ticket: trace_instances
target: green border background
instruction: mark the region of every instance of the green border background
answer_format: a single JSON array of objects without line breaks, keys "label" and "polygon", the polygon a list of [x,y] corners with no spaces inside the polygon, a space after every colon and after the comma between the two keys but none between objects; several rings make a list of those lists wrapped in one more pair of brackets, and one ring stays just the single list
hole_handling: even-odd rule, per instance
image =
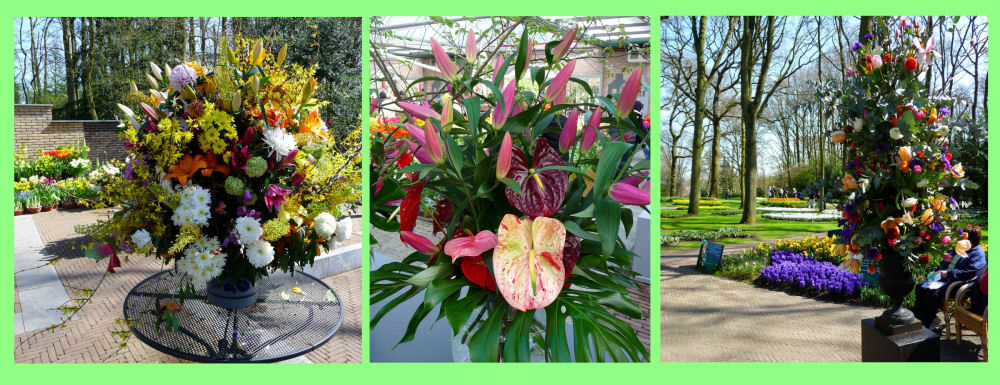
[{"label": "green border background", "polygon": [[[241,383],[294,382],[359,384],[393,382],[413,384],[470,383],[479,384],[508,383],[603,383],[616,382],[668,384],[708,383],[821,384],[865,383],[888,381],[897,383],[957,381],[986,384],[999,378],[996,363],[944,363],[938,364],[862,363],[660,363],[660,341],[660,332],[681,333],[685,330],[659,331],[660,280],[651,280],[651,363],[641,364],[491,364],[412,364],[368,363],[368,276],[362,275],[362,324],[363,365],[249,365],[65,364],[13,364],[13,338],[8,339],[0,350],[0,367],[8,383],[92,383],[96,384],[139,383]],[[651,20],[651,36],[660,36],[659,17],[663,15],[830,15],[895,14],[971,15],[1000,16],[1000,6],[982,1],[960,3],[924,0],[881,2],[850,0],[821,2],[795,1],[786,4],[731,0],[669,2],[664,0],[636,0],[625,3],[589,0],[544,2],[525,0],[494,2],[443,0],[417,2],[410,0],[386,0],[367,2],[325,2],[244,0],[240,2],[145,2],[116,0],[97,2],[53,0],[35,3],[19,2],[4,6],[0,29],[8,31],[0,42],[0,63],[13,75],[13,21],[15,16],[258,16],[315,17],[389,15],[518,15],[648,15]],[[369,88],[368,23],[363,23],[362,121],[366,126],[369,118],[367,92]],[[8,272],[13,270],[13,219],[0,223],[5,251],[2,261]],[[12,107],[2,109],[0,120],[13,127],[13,83],[3,83],[0,104]],[[659,101],[660,51],[654,47],[651,57],[651,101]],[[659,213],[659,163],[652,162],[652,213]],[[0,308],[12,309],[13,275],[0,274],[5,293]],[[11,159],[14,151],[13,130],[9,128],[0,142],[0,152]],[[652,215],[650,249],[658,254],[659,215]],[[0,179],[12,186],[12,163],[0,162]],[[651,138],[651,159],[659,159],[659,130],[654,128]],[[366,233],[363,242],[363,272],[369,271],[369,241]],[[13,330],[13,312],[0,314],[0,325]],[[998,82],[989,88],[991,110],[997,109]],[[989,145],[990,169],[999,166],[995,146]],[[991,210],[993,197],[1000,197],[996,180],[989,180]],[[363,165],[369,164],[367,135],[363,135]],[[659,127],[659,108],[652,108],[653,128]],[[12,201],[0,200],[0,213],[12,209]],[[659,272],[659,257],[651,258],[651,271]],[[994,57],[989,70],[995,73],[1000,64]],[[988,35],[995,42],[999,34],[993,27]],[[369,203],[368,188],[364,188],[363,204]],[[363,229],[368,229],[367,215],[363,220]],[[712,325],[689,325],[695,329]],[[365,172],[363,185],[370,184]]]}]

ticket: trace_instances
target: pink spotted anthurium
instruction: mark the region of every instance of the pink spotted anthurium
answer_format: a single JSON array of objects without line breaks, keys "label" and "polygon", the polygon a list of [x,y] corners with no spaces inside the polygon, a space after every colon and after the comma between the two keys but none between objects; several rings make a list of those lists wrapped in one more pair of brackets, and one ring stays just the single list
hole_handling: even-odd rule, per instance
[{"label": "pink spotted anthurium", "polygon": [[498,289],[510,306],[522,311],[542,308],[552,303],[562,290],[566,279],[566,273],[563,257],[566,235],[566,230],[562,222],[549,217],[520,218],[507,213],[501,222],[498,232],[498,242],[493,254],[493,268]]}]

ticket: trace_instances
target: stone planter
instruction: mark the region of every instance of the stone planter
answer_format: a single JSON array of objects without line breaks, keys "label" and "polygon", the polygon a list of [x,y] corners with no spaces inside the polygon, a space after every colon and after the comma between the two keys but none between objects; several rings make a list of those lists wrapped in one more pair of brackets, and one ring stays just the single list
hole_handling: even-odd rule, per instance
[{"label": "stone planter", "polygon": [[893,329],[900,328],[910,329],[910,325],[919,324],[911,311],[903,306],[904,298],[914,289],[915,281],[911,272],[907,270],[902,256],[890,247],[882,251],[883,258],[878,263],[880,274],[878,281],[880,289],[890,298],[890,307],[882,313],[878,321],[878,326],[888,333]]},{"label": "stone planter", "polygon": [[255,286],[245,279],[238,280],[235,284],[230,280],[220,280],[216,278],[209,281],[207,291],[208,302],[217,306],[228,309],[239,309],[248,307],[254,305],[258,298],[258,293]]}]

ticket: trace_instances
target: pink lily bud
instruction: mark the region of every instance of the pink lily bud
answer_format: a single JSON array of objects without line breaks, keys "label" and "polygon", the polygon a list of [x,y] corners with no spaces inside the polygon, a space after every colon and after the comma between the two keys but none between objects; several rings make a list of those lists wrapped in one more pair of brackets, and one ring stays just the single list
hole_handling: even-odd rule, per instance
[{"label": "pink lily bud", "polygon": [[397,105],[405,112],[415,118],[426,121],[428,117],[432,117],[440,120],[441,117],[440,114],[429,107],[422,105],[415,104],[406,102],[398,102]]},{"label": "pink lily bud", "polygon": [[586,153],[590,151],[597,139],[597,128],[599,127],[602,114],[602,110],[600,108],[596,108],[592,113],[587,124],[584,128],[581,139],[581,152]]},{"label": "pink lily bud", "polygon": [[565,92],[566,85],[575,67],[575,60],[574,60],[567,63],[564,67],[553,79],[546,88],[544,99],[547,103],[555,100],[558,95]]},{"label": "pink lily bud", "polygon": [[467,36],[466,47],[466,58],[468,63],[475,63],[477,56],[476,37],[472,29],[470,29]]},{"label": "pink lily bud", "polygon": [[442,128],[447,135],[449,128],[445,127],[445,126],[452,121],[453,111],[453,99],[451,94],[444,94],[441,99],[442,108],[440,121]]},{"label": "pink lily bud", "polygon": [[497,54],[497,59],[493,68],[494,68],[494,74],[492,80],[495,85],[498,79],[498,78],[502,78],[504,74],[499,72],[500,69],[505,59],[501,55]]},{"label": "pink lily bud", "polygon": [[563,58],[568,51],[577,34],[579,28],[573,28],[565,34],[558,45],[552,49],[553,62],[557,62]]},{"label": "pink lily bud", "polygon": [[635,205],[644,206],[650,204],[650,193],[630,184],[622,182],[620,182],[613,185],[609,193],[611,198],[625,205]]},{"label": "pink lily bud", "polygon": [[414,248],[419,252],[425,254],[430,255],[434,253],[438,250],[436,245],[428,239],[411,231],[404,231],[400,231],[400,240],[407,245]]},{"label": "pink lily bud", "polygon": [[566,153],[573,145],[576,138],[577,130],[577,123],[579,112],[578,108],[573,108],[569,115],[561,133],[559,143],[559,148],[562,153]]},{"label": "pink lily bud", "polygon": [[502,127],[511,114],[510,113],[513,108],[514,100],[516,93],[516,82],[510,81],[502,93],[502,96],[504,104],[504,108],[501,109],[499,105],[493,109],[492,116],[493,126],[498,128]]},{"label": "pink lily bud", "polygon": [[436,128],[433,123],[429,122],[425,124],[423,132],[426,145],[425,147],[434,163],[443,164],[445,159],[445,155],[441,139]]},{"label": "pink lily bud", "polygon": [[642,75],[642,67],[638,67],[630,76],[620,94],[617,106],[617,115],[619,119],[624,119],[634,107],[641,85]]},{"label": "pink lily bud", "polygon": [[498,156],[496,175],[497,179],[500,180],[505,179],[511,167],[512,147],[512,139],[509,132],[506,132],[502,142]]},{"label": "pink lily bud", "polygon": [[449,56],[442,47],[435,39],[431,38],[432,52],[440,71],[448,81],[454,81],[458,79],[458,72],[456,66],[451,60]]}]

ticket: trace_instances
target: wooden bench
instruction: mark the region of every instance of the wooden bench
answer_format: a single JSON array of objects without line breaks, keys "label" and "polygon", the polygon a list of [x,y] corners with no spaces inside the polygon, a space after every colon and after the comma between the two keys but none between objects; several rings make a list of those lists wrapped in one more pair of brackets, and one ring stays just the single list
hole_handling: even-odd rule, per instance
[{"label": "wooden bench", "polygon": [[723,254],[724,246],[721,244],[710,242],[706,240],[703,240],[699,253],[697,263],[697,267],[703,272],[711,274],[719,267]]},{"label": "wooden bench", "polygon": [[984,361],[988,361],[987,320],[988,309],[984,309],[982,316],[969,310],[969,301],[967,296],[970,290],[980,290],[980,288],[973,282],[962,285],[958,292],[954,306],[953,314],[955,325],[956,344],[960,345],[962,340],[962,334],[963,330],[969,330],[981,336],[981,346],[983,351]]}]

